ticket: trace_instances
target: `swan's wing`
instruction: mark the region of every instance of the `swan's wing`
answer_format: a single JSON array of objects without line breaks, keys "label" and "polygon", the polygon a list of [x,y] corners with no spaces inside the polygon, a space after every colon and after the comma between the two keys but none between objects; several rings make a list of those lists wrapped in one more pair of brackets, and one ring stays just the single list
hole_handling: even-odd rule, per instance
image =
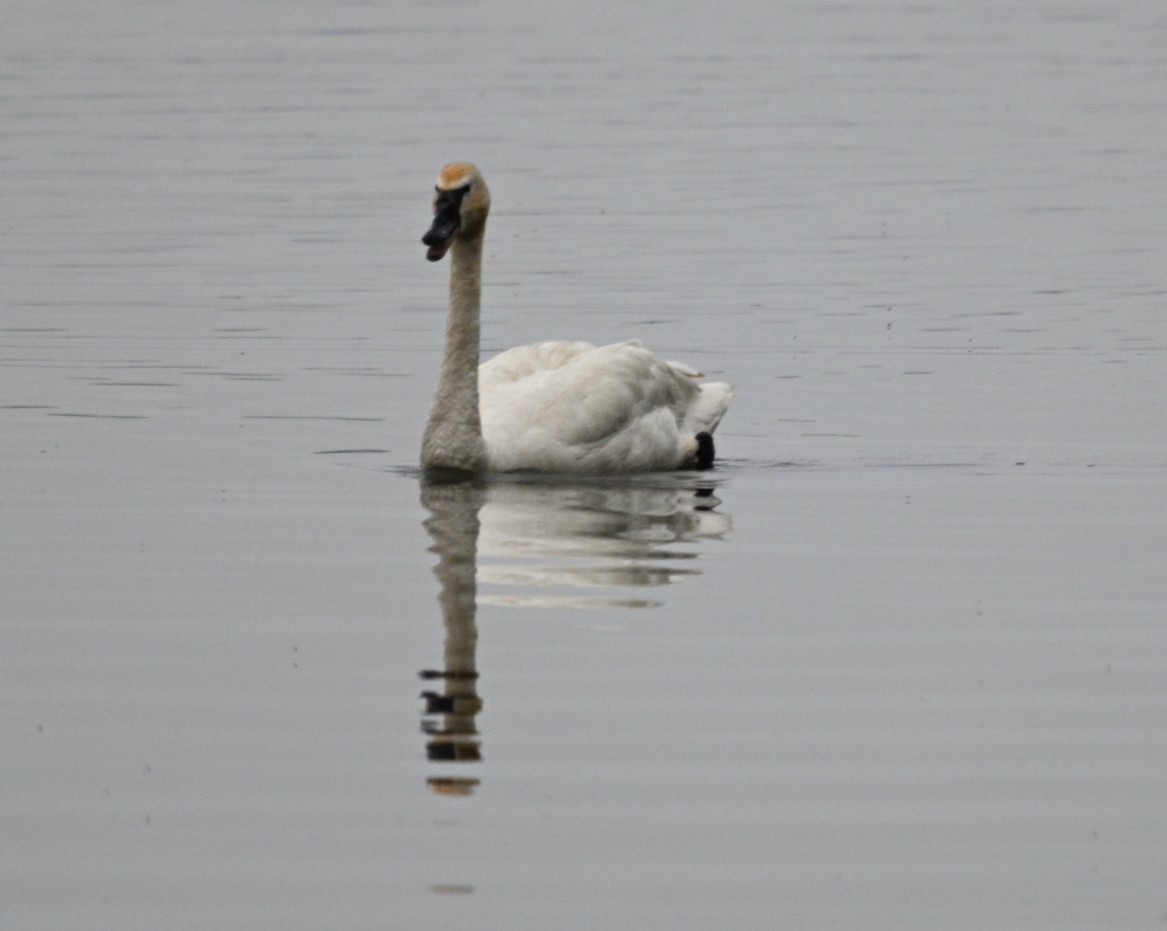
[{"label": "swan's wing", "polygon": [[580,341],[550,341],[515,347],[501,353],[481,365],[479,369],[479,392],[494,390],[562,367],[596,349],[595,345]]},{"label": "swan's wing", "polygon": [[500,469],[599,470],[676,468],[680,463],[686,446],[696,429],[689,431],[690,421],[699,429],[712,429],[728,404],[728,389],[705,396],[704,389],[688,373],[653,354],[635,340],[601,347],[569,342],[544,343],[509,350],[480,367],[479,385],[483,432],[492,466]]},{"label": "swan's wing", "polygon": [[484,419],[522,431],[535,426],[569,445],[591,444],[622,431],[637,419],[662,408],[677,413],[677,421],[699,389],[695,383],[635,341],[596,347],[585,343],[553,342],[511,349],[480,367],[480,404]]}]

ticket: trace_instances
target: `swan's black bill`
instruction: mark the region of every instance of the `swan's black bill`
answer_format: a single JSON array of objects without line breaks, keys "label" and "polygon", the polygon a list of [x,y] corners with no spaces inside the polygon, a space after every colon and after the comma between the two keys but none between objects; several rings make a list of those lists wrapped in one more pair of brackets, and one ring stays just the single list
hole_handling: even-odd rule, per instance
[{"label": "swan's black bill", "polygon": [[444,257],[458,233],[460,228],[460,220],[456,208],[452,218],[440,214],[436,215],[433,224],[430,229],[422,238],[422,242],[429,247],[426,256],[429,261],[437,261]]},{"label": "swan's black bill", "polygon": [[430,229],[422,238],[422,242],[429,247],[426,258],[430,261],[437,261],[444,257],[458,233],[461,225],[461,202],[464,195],[469,190],[468,186],[450,191],[438,190],[434,203],[434,219]]}]

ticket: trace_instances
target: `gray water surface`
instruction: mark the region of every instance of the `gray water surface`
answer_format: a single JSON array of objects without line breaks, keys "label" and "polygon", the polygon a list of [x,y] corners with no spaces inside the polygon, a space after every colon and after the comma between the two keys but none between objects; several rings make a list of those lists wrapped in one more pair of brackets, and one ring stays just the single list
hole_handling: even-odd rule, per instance
[{"label": "gray water surface", "polygon": [[[1150,2],[609,4],[142,3],[22,6],[1,29],[0,606],[0,926],[16,929],[1154,928],[1167,921],[1167,322],[1166,14]],[[590,481],[501,478],[450,487],[423,484],[414,465],[441,349],[446,267],[423,261],[432,180],[445,161],[475,160],[494,191],[484,294],[486,353],[544,338],[635,338],[737,386],[713,472]]]}]

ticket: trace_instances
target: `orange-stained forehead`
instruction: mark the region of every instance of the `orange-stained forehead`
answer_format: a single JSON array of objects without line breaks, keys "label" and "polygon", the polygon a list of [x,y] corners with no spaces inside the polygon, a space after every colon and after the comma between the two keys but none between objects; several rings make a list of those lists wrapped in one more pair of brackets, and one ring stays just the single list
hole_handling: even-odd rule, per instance
[{"label": "orange-stained forehead", "polygon": [[438,178],[437,186],[443,190],[451,190],[462,186],[467,183],[471,176],[478,172],[473,164],[466,162],[456,162],[445,165]]}]

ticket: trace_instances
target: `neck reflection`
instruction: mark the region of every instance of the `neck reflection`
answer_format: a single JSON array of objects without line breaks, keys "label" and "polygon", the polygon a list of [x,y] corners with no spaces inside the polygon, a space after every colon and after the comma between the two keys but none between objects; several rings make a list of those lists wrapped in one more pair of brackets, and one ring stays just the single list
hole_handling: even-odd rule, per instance
[{"label": "neck reflection", "polygon": [[[439,556],[434,571],[440,583],[439,601],[445,635],[442,669],[421,671],[422,679],[442,682],[443,692],[424,691],[423,731],[427,736],[426,750],[429,761],[457,763],[478,762],[482,758],[475,720],[483,705],[477,692],[476,557],[480,527],[479,512],[486,497],[483,483],[469,480],[445,483],[422,481],[421,500],[430,516],[423,522],[433,542],[430,550]],[[449,776],[430,776],[427,781],[432,790],[440,794],[463,795],[472,793],[478,779]]]}]

